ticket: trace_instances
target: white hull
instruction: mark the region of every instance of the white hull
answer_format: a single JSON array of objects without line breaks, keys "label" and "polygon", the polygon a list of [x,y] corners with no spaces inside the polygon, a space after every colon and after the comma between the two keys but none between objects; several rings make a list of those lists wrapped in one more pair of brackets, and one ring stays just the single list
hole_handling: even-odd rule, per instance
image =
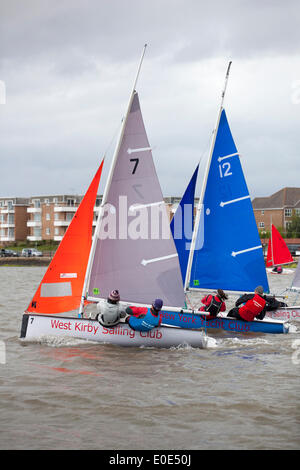
[{"label": "white hull", "polygon": [[132,330],[127,324],[122,323],[112,328],[106,328],[101,326],[96,320],[79,318],[44,315],[28,314],[23,314],[21,337],[23,341],[37,341],[46,336],[60,336],[69,337],[102,343],[108,343],[123,346],[131,346],[138,347],[142,346],[151,347],[166,348],[183,345],[188,345],[199,348],[207,348],[209,341],[211,346],[215,345],[215,340],[206,336],[201,330],[196,330],[171,327],[163,327],[155,328],[148,332],[141,332]]},{"label": "white hull", "polygon": [[268,318],[275,319],[283,321],[287,320],[292,321],[300,321],[300,306],[295,306],[293,307],[286,307],[273,311],[268,311],[266,314],[265,318]]}]

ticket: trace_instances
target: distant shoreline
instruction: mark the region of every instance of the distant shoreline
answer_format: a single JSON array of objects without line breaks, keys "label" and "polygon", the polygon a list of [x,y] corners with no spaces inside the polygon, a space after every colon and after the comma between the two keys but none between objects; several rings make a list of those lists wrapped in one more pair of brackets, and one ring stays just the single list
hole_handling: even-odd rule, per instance
[{"label": "distant shoreline", "polygon": [[0,260],[0,267],[3,266],[47,266],[50,264],[51,258],[49,257],[1,257]]}]

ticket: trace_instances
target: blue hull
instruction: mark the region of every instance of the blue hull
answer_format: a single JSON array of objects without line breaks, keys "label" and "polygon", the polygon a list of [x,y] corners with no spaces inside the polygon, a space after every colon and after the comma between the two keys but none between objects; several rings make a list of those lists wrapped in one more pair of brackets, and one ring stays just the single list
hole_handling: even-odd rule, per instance
[{"label": "blue hull", "polygon": [[176,326],[183,328],[191,328],[222,329],[228,331],[239,333],[257,332],[277,334],[285,334],[289,332],[289,328],[284,322],[267,320],[261,321],[257,320],[250,322],[248,322],[226,317],[218,317],[209,321],[202,319],[198,312],[194,313],[184,311],[180,312],[174,311],[164,310],[161,312],[162,316],[162,324]]}]

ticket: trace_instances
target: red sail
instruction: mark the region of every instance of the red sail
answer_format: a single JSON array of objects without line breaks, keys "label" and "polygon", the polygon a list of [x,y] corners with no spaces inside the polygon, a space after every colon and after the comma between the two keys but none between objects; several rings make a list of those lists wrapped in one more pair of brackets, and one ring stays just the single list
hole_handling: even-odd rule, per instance
[{"label": "red sail", "polygon": [[92,228],[94,209],[99,184],[103,166],[103,160],[75,214],[63,238],[60,243],[54,256],[30,304],[27,309],[27,312],[54,314],[70,311],[79,308],[85,275],[91,247],[92,237]]},{"label": "red sail", "polygon": [[272,223],[272,228],[271,237],[269,240],[266,265],[268,267],[285,264],[294,262],[292,256],[284,240],[274,225]]}]

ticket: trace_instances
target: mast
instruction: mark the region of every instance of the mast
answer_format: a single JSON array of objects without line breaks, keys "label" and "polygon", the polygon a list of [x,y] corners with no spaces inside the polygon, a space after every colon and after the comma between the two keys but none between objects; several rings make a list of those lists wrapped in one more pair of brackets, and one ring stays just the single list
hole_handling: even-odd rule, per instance
[{"label": "mast", "polygon": [[204,179],[198,205],[197,210],[191,245],[188,262],[185,281],[184,285],[184,289],[186,292],[189,288],[190,277],[195,247],[199,226],[201,214],[203,206],[203,201],[207,183],[207,181],[211,163],[213,153],[220,120],[222,112],[226,89],[229,76],[230,69],[232,61],[230,61],[228,65],[223,89],[221,97],[221,101],[217,118],[216,124],[214,129],[212,138],[211,143],[209,157],[206,166]]},{"label": "mast", "polygon": [[113,174],[121,144],[124,133],[125,127],[129,112],[131,108],[132,103],[134,96],[136,86],[140,72],[146,49],[147,45],[146,43],[143,48],[136,75],[133,84],[125,116],[122,121],[122,123],[118,139],[114,153],[105,188],[103,195],[102,202],[99,211],[92,244],[85,277],[82,293],[81,301],[79,309],[79,316],[82,316],[86,292],[92,267],[92,263],[94,256],[98,234],[100,229],[101,221],[104,211],[104,207],[106,203],[107,198],[111,183]]},{"label": "mast", "polygon": [[270,237],[271,247],[272,265],[274,266],[274,253],[273,249],[274,251],[273,240],[273,230],[272,225],[273,227],[272,220],[272,214],[271,217],[271,233]]}]

